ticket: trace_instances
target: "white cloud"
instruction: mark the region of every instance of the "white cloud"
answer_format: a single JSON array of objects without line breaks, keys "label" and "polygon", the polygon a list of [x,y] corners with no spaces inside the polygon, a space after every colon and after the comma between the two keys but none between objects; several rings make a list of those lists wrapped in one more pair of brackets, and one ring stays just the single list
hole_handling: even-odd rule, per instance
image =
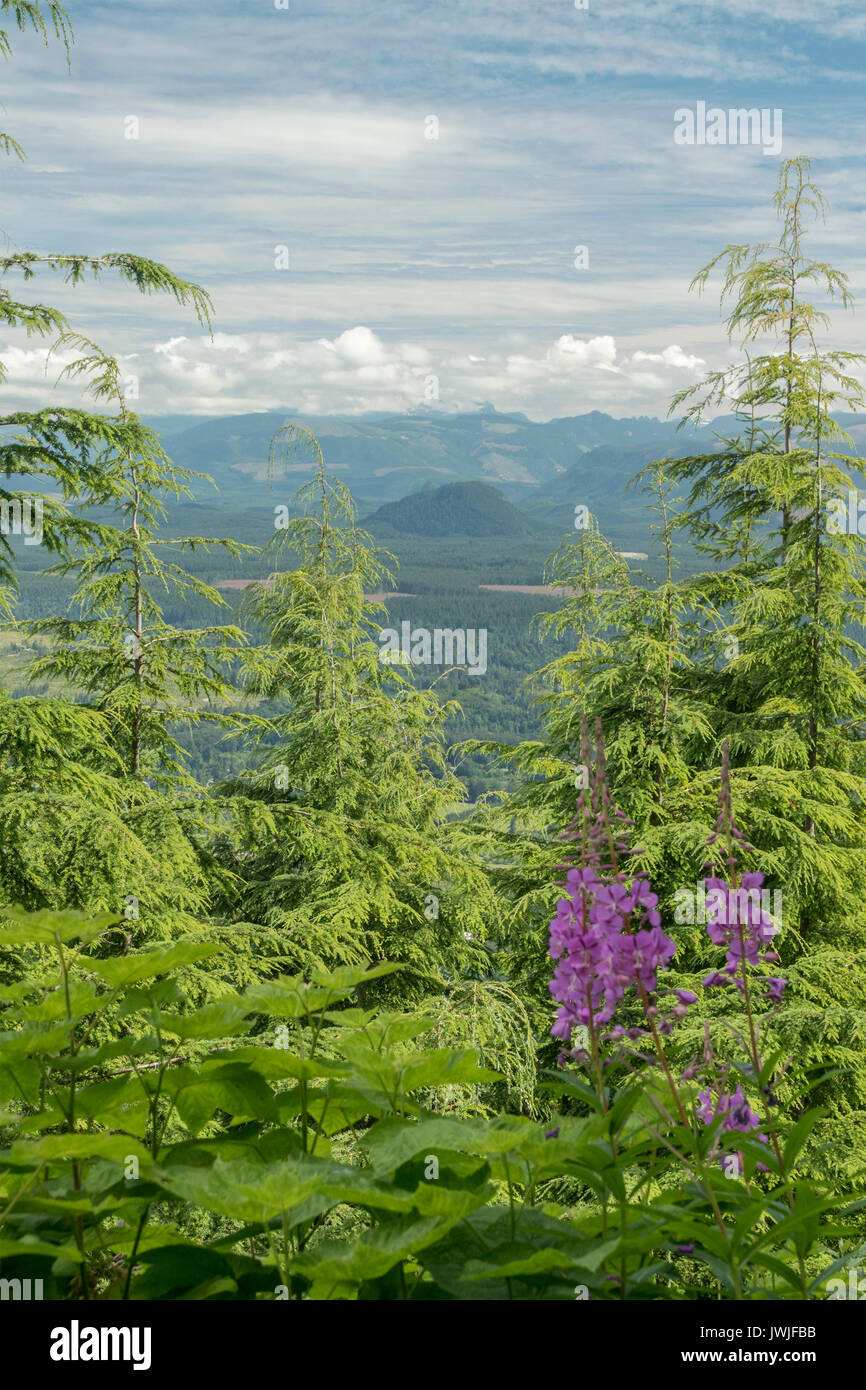
[{"label": "white cloud", "polygon": [[703,359],[687,354],[676,344],[672,344],[660,353],[649,353],[637,349],[632,356],[632,361],[637,362],[645,361],[662,363],[669,366],[682,368],[689,371],[693,371],[703,365]]},{"label": "white cloud", "polygon": [[[663,412],[673,390],[698,376],[704,360],[672,345],[657,352],[621,350],[611,335],[586,337],[565,333],[553,342],[511,350],[504,342],[484,343],[484,352],[469,352],[445,343],[423,347],[411,342],[386,339],[360,324],[329,338],[300,339],[287,334],[266,332],[171,338],[146,351],[120,359],[125,373],[136,378],[138,394],[134,407],[143,413],[235,413],[289,405],[306,414],[413,410],[437,398],[443,409],[469,409],[487,400],[502,410],[520,410],[537,419],[598,406],[627,414],[637,407]],[[45,403],[44,350],[16,348],[6,354],[18,397],[32,405]],[[71,388],[60,386],[57,398],[67,404],[79,398]],[[647,373],[642,363],[657,363],[661,372]],[[53,363],[58,372],[66,360],[58,356]]]},{"label": "white cloud", "polygon": [[595,365],[606,368],[614,368],[616,356],[616,342],[611,336],[594,337],[584,342],[569,333],[559,338],[547,355],[548,361],[557,356],[566,362],[570,361],[578,365]]}]

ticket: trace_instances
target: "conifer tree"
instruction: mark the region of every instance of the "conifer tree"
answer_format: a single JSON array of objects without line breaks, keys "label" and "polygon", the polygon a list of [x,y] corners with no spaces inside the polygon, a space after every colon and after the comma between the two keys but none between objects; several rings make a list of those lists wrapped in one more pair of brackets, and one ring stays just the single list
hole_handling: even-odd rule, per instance
[{"label": "conifer tree", "polygon": [[288,425],[276,438],[272,463],[277,468],[281,452],[312,467],[312,478],[298,493],[296,514],[269,542],[277,558],[288,552],[296,565],[251,588],[246,612],[265,639],[243,656],[248,689],[273,707],[266,761],[230,787],[239,801],[238,816],[248,815],[248,835],[233,847],[224,842],[225,865],[243,881],[243,889],[225,910],[276,930],[283,956],[297,968],[382,959],[404,963],[398,987],[418,995],[487,963],[482,944],[491,934],[492,902],[480,864],[472,861],[460,823],[449,820],[465,794],[446,762],[442,728],[453,706],[439,703],[436,692],[417,690],[406,672],[380,661],[376,618],[383,606],[365,597],[391,576],[367,535],[355,524],[354,505],[343,483],[327,473],[321,449],[309,431]]},{"label": "conifer tree", "polygon": [[[723,299],[733,297],[727,326],[745,345],[770,337],[769,350],[677,396],[674,405],[698,395],[688,415],[726,401],[756,414],[761,438],[742,450],[718,490],[717,534],[732,525],[747,493],[750,518],[763,535],[758,551],[723,569],[710,586],[727,613],[734,654],[719,690],[719,733],[729,742],[735,767],[747,768],[756,791],[754,836],[784,870],[793,915],[803,928],[813,915],[855,919],[861,914],[858,863],[862,852],[863,738],[866,697],[862,646],[857,635],[864,623],[864,569],[861,537],[836,521],[854,485],[848,470],[858,464],[839,450],[850,441],[833,412],[862,406],[865,396],[851,372],[865,357],[823,347],[818,334],[829,327],[829,315],[802,299],[803,288],[811,283],[847,308],[852,304],[846,275],[807,256],[804,247],[806,212],[824,214],[824,200],[809,176],[809,162],[798,158],[784,163],[775,200],[782,227],[777,247],[730,247],[700,272],[694,283],[703,288],[716,265],[724,266]],[[692,480],[692,500],[708,494],[708,475],[720,462],[696,458],[672,463],[672,472]]]},{"label": "conifer tree", "polygon": [[[178,728],[209,720],[231,729],[244,720],[243,712],[228,707],[234,693],[228,677],[231,663],[244,638],[237,624],[182,628],[166,623],[159,595],[195,596],[224,609],[222,596],[170,558],[173,552],[220,546],[236,557],[250,548],[229,540],[197,537],[165,538],[156,532],[165,518],[165,498],[192,495],[189,486],[196,476],[171,464],[156,435],[127,407],[117,361],[83,338],[64,335],[55,346],[83,349],[85,354],[63,369],[69,377],[87,376],[96,399],[115,401],[118,415],[101,422],[99,440],[91,433],[86,480],[79,479],[78,505],[108,515],[79,540],[74,551],[46,571],[77,579],[68,614],[33,620],[19,625],[31,641],[51,640],[48,649],[29,664],[29,679],[34,684],[49,680],[100,714],[102,741],[91,754],[110,776],[111,814],[98,802],[87,807],[77,855],[67,834],[59,837],[55,879],[62,902],[90,910],[126,907],[133,941],[140,932],[175,932],[207,910],[210,862],[205,849],[209,821],[202,791],[188,771]],[[33,446],[50,448],[39,419],[29,421]]]},{"label": "conifer tree", "polygon": [[[844,451],[852,443],[836,416],[840,408],[862,409],[865,394],[853,374],[866,360],[863,355],[826,347],[821,338],[832,325],[827,312],[802,298],[807,285],[849,309],[851,300],[847,276],[804,252],[806,213],[824,215],[824,200],[809,176],[808,160],[784,163],[775,202],[783,227],[776,247],[731,247],[698,275],[702,286],[720,261],[725,273],[723,296],[732,298],[728,327],[747,345],[761,340],[764,349],[738,377],[735,369],[696,388],[691,414],[714,401],[757,412],[763,437],[759,447],[744,451],[726,480],[728,500],[747,487],[762,538],[759,554],[726,568],[715,580],[715,598],[725,605],[735,652],[717,699],[719,735],[731,745],[735,793],[763,868],[784,895],[785,942],[795,988],[773,1027],[797,1060],[799,1077],[832,1058],[844,1074],[820,1095],[831,1100],[847,1139],[866,1133],[866,1073],[860,1056],[866,1028],[866,917],[862,894],[862,867],[866,850],[866,667],[862,633],[866,619],[863,545],[848,498],[857,496],[851,472],[860,472],[860,461]],[[678,466],[700,487],[706,479],[705,460],[688,460]],[[727,522],[724,495],[718,525]]]},{"label": "conifer tree", "polygon": [[[577,590],[551,622],[578,633],[577,649],[547,670],[574,673],[570,693],[552,686],[544,697],[548,734],[541,746],[505,754],[531,775],[516,804],[551,811],[566,777],[541,783],[538,775],[574,755],[562,733],[573,734],[583,709],[601,720],[608,746],[610,782],[634,826],[635,865],[649,872],[666,911],[703,876],[722,744],[730,746],[734,811],[755,849],[752,867],[784,898],[779,949],[791,986],[767,1031],[790,1061],[781,1093],[802,1102],[827,1064],[840,1066],[839,1079],[822,1083],[818,1094],[834,1111],[823,1136],[845,1137],[836,1160],[843,1170],[866,1129],[866,1074],[861,1055],[866,1028],[866,924],[861,885],[866,840],[864,762],[866,670],[859,634],[864,624],[862,540],[845,520],[855,461],[839,451],[847,438],[833,411],[863,404],[853,372],[861,357],[822,346],[818,332],[830,326],[827,314],[801,298],[808,282],[849,306],[846,276],[804,255],[804,211],[824,208],[803,159],[783,164],[776,203],[783,227],[777,248],[730,247],[698,276],[700,286],[720,259],[726,270],[724,293],[735,295],[728,325],[753,352],[742,363],[677,396],[675,406],[696,395],[686,419],[711,406],[733,408],[738,426],[711,454],[661,462],[655,469],[690,486],[685,511],[673,520],[715,564],[712,571],[675,583],[668,562],[665,582],[643,590],[631,609],[656,621],[630,626],[627,590],[607,548],[607,568],[588,576],[573,544],[555,575]],[[504,880],[517,926],[537,936],[542,917],[540,894],[552,829],[541,819],[529,836],[515,837]],[[706,948],[693,916],[677,915],[678,967],[690,978],[705,965]],[[634,793],[674,767],[652,735],[677,729],[681,759],[658,799]],[[709,1007],[735,1029],[744,1026],[730,1002]],[[669,723],[669,696],[678,715]]]}]

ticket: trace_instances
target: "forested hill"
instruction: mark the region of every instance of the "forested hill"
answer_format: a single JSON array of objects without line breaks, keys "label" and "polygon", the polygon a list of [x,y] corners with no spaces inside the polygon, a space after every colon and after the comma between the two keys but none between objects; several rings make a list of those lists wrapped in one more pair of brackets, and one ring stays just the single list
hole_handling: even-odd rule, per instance
[{"label": "forested hill", "polygon": [[399,533],[432,537],[454,536],[483,537],[493,536],[512,537],[533,535],[545,529],[539,523],[527,519],[490,484],[473,481],[447,484],[437,488],[427,488],[397,501],[384,504],[365,521],[381,535],[391,530]]}]

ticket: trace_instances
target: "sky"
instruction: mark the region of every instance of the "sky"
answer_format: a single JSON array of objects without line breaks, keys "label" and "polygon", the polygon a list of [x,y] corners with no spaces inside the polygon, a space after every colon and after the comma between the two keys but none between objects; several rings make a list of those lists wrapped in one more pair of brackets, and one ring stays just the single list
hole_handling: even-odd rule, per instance
[{"label": "sky", "polygon": [[[486,403],[540,420],[598,409],[614,415],[665,415],[673,392],[732,360],[715,290],[701,297],[688,291],[693,274],[728,243],[774,239],[772,197],[782,158],[807,155],[831,209],[810,237],[811,252],[848,272],[856,300],[866,299],[866,101],[866,7],[861,0],[617,0],[526,0],[352,0],[74,0],[68,6],[76,37],[69,70],[60,47],[15,34],[3,77],[0,127],[22,143],[28,160],[5,163],[0,232],[10,250],[140,253],[205,286],[215,306],[213,338],[169,298],[142,296],[110,279],[73,289],[49,274],[25,286],[12,274],[7,289],[60,306],[75,327],[121,358],[141,414],[221,415],[284,407],[308,414],[470,409]],[[755,144],[677,144],[676,112],[709,108],[781,111],[781,152]],[[3,410],[72,400],[38,342],[5,334]],[[863,311],[834,317],[833,344],[862,347]]]}]

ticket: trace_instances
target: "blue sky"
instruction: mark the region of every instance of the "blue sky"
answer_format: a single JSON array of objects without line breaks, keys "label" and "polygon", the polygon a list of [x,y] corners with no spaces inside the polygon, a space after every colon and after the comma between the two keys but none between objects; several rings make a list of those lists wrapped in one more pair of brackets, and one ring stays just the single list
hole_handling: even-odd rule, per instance
[{"label": "blue sky", "polygon": [[[807,154],[832,206],[827,224],[813,235],[813,252],[848,271],[858,300],[866,293],[864,188],[866,13],[862,0],[592,0],[580,11],[571,0],[355,3],[333,0],[192,0],[124,0],[69,5],[76,32],[71,75],[59,50],[22,37],[4,71],[3,126],[25,145],[29,161],[4,167],[3,233],[13,247],[41,250],[137,250],[206,285],[217,307],[213,342],[184,311],[109,283],[72,291],[45,280],[34,293],[64,307],[78,327],[121,356],[139,382],[141,413],[223,414],[285,405],[310,413],[417,409],[436,378],[441,409],[468,408],[485,401],[541,419],[599,408],[616,415],[664,413],[672,391],[731,359],[713,293],[701,300],[687,291],[693,273],[726,243],[774,236],[771,200],[780,161],[757,146],[676,146],[674,111],[697,105],[782,109],[784,156]],[[8,339],[4,408],[45,402],[44,358],[37,344]],[[837,318],[835,342],[860,347],[862,315]],[[575,269],[575,247],[587,247],[589,267]],[[277,247],[288,247],[288,269],[276,268]],[[137,118],[139,139],[128,139],[129,116]]]}]

